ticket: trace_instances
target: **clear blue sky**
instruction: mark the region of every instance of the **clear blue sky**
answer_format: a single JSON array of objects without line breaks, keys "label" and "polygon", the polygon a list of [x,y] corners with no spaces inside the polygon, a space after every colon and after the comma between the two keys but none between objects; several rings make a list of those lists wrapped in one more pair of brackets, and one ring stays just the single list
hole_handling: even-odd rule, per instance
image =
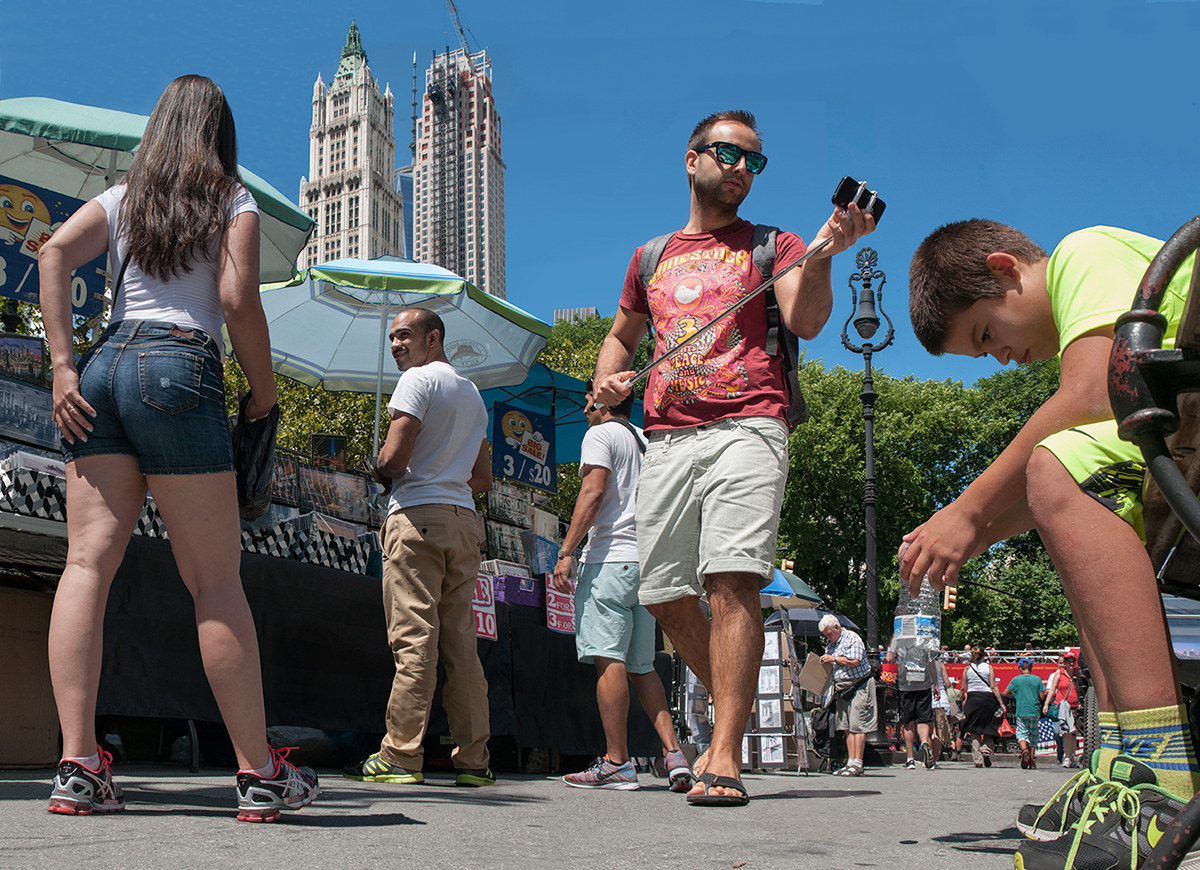
[{"label": "clear blue sky", "polygon": [[[982,215],[1017,225],[1048,249],[1071,230],[1104,222],[1164,237],[1200,210],[1196,164],[1199,119],[1194,86],[1200,3],[1117,0],[978,2],[971,0],[781,0],[612,0],[596,3],[461,0],[458,9],[475,47],[486,47],[492,57],[506,171],[508,300],[549,322],[554,308],[593,305],[611,315],[632,249],[647,238],[680,227],[688,217],[683,158],[690,127],[710,111],[741,106],[757,113],[770,162],[741,210],[745,217],[812,236],[830,211],[829,195],[842,174],[864,179],[888,201],[888,213],[870,240],[888,277],[882,301],[897,324],[897,344],[875,358],[887,374],[973,381],[998,369],[994,362],[929,357],[917,343],[907,321],[908,258],[925,234],[946,221]],[[0,0],[0,97],[41,96],[147,114],[170,78],[193,71],[211,76],[225,88],[238,121],[242,162],[294,200],[307,165],[312,84],[333,77],[351,18],[356,19],[373,74],[396,94],[398,160],[406,163],[414,51],[421,77],[433,51],[457,44],[443,0],[341,3],[126,0],[108,4],[63,0],[50,6]],[[851,256],[834,262],[835,310],[825,330],[807,351],[830,365],[861,366],[839,343],[840,328],[850,311]]]}]

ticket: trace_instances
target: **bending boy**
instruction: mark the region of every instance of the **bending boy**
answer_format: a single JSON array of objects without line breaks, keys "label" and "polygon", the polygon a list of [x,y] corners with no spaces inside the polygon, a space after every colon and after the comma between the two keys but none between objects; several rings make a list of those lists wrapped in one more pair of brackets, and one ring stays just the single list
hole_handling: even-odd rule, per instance
[{"label": "bending boy", "polygon": [[[1141,492],[1145,469],[1138,448],[1119,439],[1107,396],[1106,374],[1116,316],[1128,309],[1138,283],[1162,242],[1136,233],[1109,227],[1094,227],[1068,235],[1049,255],[1019,230],[992,221],[974,220],[944,225],[924,240],[910,266],[910,312],[917,337],[932,354],[993,355],[1002,364],[1061,358],[1061,387],[1036,411],[1001,455],[955,500],[904,537],[910,545],[901,558],[901,575],[916,591],[925,572],[953,585],[962,564],[999,540],[1036,527],[1054,562],[1072,609],[1097,690],[1103,743],[1097,766],[1080,776],[1080,788],[1109,777],[1113,796],[1134,785],[1151,787],[1137,792],[1143,811],[1133,822],[1118,813],[1101,814],[1101,822],[1071,829],[1070,799],[1035,811],[1038,824],[1020,825],[1030,836],[1047,834],[1037,826],[1050,823],[1072,835],[1052,842],[1025,843],[1017,854],[1017,867],[1068,867],[1091,850],[1143,860],[1148,842],[1196,792],[1200,778],[1176,679],[1161,599],[1141,535]],[[1191,259],[1176,273],[1161,310],[1170,323],[1167,340],[1174,339],[1194,264]],[[1114,826],[1142,825],[1142,837],[1117,836]]]}]

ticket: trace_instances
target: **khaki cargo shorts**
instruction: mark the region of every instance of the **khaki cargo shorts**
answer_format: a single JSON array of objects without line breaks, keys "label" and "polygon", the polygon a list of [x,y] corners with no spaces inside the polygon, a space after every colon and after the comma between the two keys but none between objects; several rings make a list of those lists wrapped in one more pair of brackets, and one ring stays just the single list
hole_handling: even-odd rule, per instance
[{"label": "khaki cargo shorts", "polygon": [[772,581],[779,518],[788,466],[788,432],[782,420],[765,417],[730,418],[693,428],[650,432],[636,495],[636,514],[641,577],[640,604],[651,605],[703,594],[706,574],[735,572],[759,575],[762,586]]}]

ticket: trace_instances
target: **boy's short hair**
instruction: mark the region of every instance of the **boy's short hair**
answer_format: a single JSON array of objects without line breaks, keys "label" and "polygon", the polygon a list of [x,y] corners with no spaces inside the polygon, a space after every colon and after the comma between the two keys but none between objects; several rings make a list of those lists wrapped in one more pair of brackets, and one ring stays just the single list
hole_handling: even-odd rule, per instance
[{"label": "boy's short hair", "polygon": [[910,316],[915,334],[929,352],[940,357],[944,352],[949,323],[980,299],[1001,297],[1005,293],[986,264],[987,255],[997,252],[1008,253],[1029,266],[1046,257],[1046,252],[1022,232],[999,222],[977,218],[943,225],[927,236],[913,255],[909,272]]}]

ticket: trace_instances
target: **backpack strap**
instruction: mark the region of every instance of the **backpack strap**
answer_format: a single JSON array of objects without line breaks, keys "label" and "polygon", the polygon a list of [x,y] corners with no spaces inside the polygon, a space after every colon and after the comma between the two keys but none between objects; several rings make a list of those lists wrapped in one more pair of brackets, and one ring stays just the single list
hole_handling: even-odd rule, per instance
[{"label": "backpack strap", "polygon": [[[807,406],[798,381],[799,340],[783,323],[774,288],[770,287],[764,292],[767,323],[765,349],[768,356],[778,358],[782,365],[789,399],[787,415],[789,427],[793,428],[807,419]],[[773,276],[778,228],[764,225],[755,225],[752,241],[752,260],[765,282]]]},{"label": "backpack strap", "polygon": [[[766,305],[767,327],[765,346],[768,357],[779,357],[783,367],[789,400],[788,421],[790,427],[794,427],[807,419],[807,407],[799,386],[797,372],[799,352],[798,339],[783,325],[773,287],[764,291]],[[778,228],[766,225],[755,225],[752,237],[751,260],[765,282],[773,276]],[[675,236],[674,232],[651,239],[644,244],[639,262],[638,272],[643,288],[647,291],[667,244]]]},{"label": "backpack strap", "polygon": [[666,246],[675,233],[673,232],[653,238],[644,244],[639,262],[639,278],[642,283],[643,289],[648,291],[649,285]]},{"label": "backpack strap", "polygon": [[644,455],[646,450],[646,445],[641,436],[639,436],[635,428],[630,421],[622,417],[613,415],[608,422],[615,422],[626,428],[633,437],[640,453]]},{"label": "backpack strap", "polygon": [[112,301],[110,307],[110,311],[114,309],[117,301],[118,295],[120,291],[125,272],[131,258],[128,254],[125,260],[122,264],[113,287]]},{"label": "backpack strap", "polygon": [[[775,227],[764,225],[755,225],[752,238],[751,258],[754,265],[760,273],[764,283],[772,278],[776,251],[776,241],[779,230]],[[766,352],[769,357],[779,355],[779,332],[781,320],[773,286],[764,291],[767,314]]]}]

